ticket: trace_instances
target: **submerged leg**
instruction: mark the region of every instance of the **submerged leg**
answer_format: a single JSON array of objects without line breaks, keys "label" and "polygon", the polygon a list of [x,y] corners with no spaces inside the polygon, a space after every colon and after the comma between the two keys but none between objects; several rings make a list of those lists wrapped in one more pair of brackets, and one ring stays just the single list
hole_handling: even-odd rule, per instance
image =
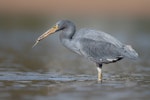
[{"label": "submerged leg", "polygon": [[98,77],[98,79],[97,80],[102,82],[102,64],[98,64],[97,62],[96,66],[97,65]]}]

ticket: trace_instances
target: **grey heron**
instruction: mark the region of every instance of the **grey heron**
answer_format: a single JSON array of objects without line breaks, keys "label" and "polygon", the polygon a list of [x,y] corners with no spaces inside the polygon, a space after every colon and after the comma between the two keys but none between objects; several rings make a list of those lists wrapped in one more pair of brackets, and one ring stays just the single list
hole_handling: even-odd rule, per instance
[{"label": "grey heron", "polygon": [[112,63],[120,60],[124,58],[136,59],[138,57],[138,53],[129,45],[124,44],[119,41],[112,36],[104,32],[87,28],[83,28],[78,31],[76,31],[76,27],[73,22],[72,22],[68,20],[59,20],[54,26],[39,37],[37,39],[33,47],[40,41],[49,35],[54,33],[59,32],[60,34],[60,40],[62,44],[66,47],[70,49],[76,53],[83,56],[88,59],[92,61],[97,64],[98,77],[98,81],[102,81],[102,65],[105,64]]}]

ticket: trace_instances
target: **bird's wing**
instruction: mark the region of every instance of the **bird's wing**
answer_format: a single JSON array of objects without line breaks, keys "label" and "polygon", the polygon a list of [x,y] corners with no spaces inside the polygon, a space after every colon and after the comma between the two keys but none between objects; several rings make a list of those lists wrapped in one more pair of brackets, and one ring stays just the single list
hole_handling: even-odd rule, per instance
[{"label": "bird's wing", "polygon": [[114,62],[123,58],[123,57],[120,51],[121,51],[121,48],[116,46],[116,45],[113,44],[106,41],[98,41],[86,38],[80,38],[79,40],[80,48],[79,46],[80,50],[80,51],[82,54],[83,55],[91,60],[96,62],[99,63],[107,63]]},{"label": "bird's wing", "polygon": [[136,59],[138,56],[137,52],[131,47],[131,46],[123,44],[118,40],[116,39],[112,36],[111,35],[104,32],[91,29],[86,28],[82,28],[84,29],[81,29],[77,32],[76,33],[74,37],[73,37],[76,42],[76,49],[77,47],[79,52],[80,50],[80,54],[82,54],[95,61],[97,61],[106,63],[108,62],[109,64],[109,61],[112,62],[119,60],[122,58],[127,57],[125,58]]}]

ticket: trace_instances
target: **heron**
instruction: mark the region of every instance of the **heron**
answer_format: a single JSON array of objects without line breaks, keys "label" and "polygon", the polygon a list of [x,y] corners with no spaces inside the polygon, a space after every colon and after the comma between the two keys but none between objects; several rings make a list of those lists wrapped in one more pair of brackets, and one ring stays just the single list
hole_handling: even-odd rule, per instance
[{"label": "heron", "polygon": [[100,31],[88,28],[81,28],[80,30],[76,31],[76,27],[74,23],[72,21],[68,20],[59,20],[54,26],[37,38],[37,39],[33,47],[36,45],[42,40],[48,36],[54,33],[59,33],[60,41],[65,47],[78,54],[83,56],[96,64],[98,73],[97,79],[98,81],[102,81],[102,65],[116,62],[124,58],[134,59],[138,58],[138,54],[132,47],[132,46],[124,44],[109,34],[102,31]]}]

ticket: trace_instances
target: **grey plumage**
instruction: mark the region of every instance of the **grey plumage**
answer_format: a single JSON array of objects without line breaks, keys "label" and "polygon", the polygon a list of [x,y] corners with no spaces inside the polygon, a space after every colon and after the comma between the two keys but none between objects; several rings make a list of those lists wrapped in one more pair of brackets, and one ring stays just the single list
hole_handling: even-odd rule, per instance
[{"label": "grey plumage", "polygon": [[106,64],[110,63],[115,62],[122,59],[126,57],[127,58],[135,59],[139,56],[138,55],[134,49],[129,45],[126,45],[122,43],[110,35],[104,32],[96,30],[85,28],[81,29],[78,31],[76,31],[76,27],[75,26],[71,21],[65,20],[60,20],[62,21],[58,21],[55,26],[45,33],[38,38],[36,43],[35,45],[42,39],[43,39],[48,36],[48,35],[53,33],[58,32],[60,33],[60,40],[62,44],[66,47],[79,54],[89,59],[97,64],[99,68],[98,67],[99,76],[97,77],[101,78],[101,72],[102,64]]},{"label": "grey plumage", "polygon": [[[74,29],[75,27],[73,23],[69,21],[66,21],[64,22],[69,24],[69,27],[64,30],[61,31],[60,35],[60,39],[64,46],[79,54],[84,56],[89,59],[97,63],[109,63],[114,62],[121,59],[125,57],[133,59],[135,59],[139,56],[138,55],[133,48],[129,46],[122,43],[110,35],[104,32],[91,29],[85,28],[81,29],[75,33],[75,28],[73,32],[71,31],[73,27]],[[70,33],[69,35],[66,33]],[[67,37],[68,35],[69,39]],[[67,24],[66,25],[67,27]]]}]

